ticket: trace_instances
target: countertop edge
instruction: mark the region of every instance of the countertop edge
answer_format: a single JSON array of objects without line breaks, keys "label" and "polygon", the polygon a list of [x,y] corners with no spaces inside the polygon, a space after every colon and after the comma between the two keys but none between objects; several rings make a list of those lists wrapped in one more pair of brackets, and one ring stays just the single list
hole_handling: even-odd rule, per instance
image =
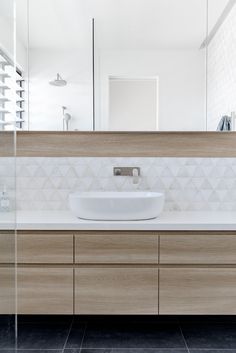
[{"label": "countertop edge", "polygon": [[13,230],[24,231],[32,230],[41,231],[39,230],[46,231],[236,231],[236,225],[234,224],[216,225],[218,224],[192,224],[188,225],[184,224],[177,224],[154,226],[155,225],[143,226],[138,225],[134,226],[121,225],[117,226],[117,225],[112,226],[110,225],[106,226],[102,225],[100,226],[96,224],[88,226],[89,225],[81,225],[77,226],[69,224],[65,224],[61,225],[55,224],[46,225],[38,224],[33,224],[31,225],[22,223],[22,224],[16,226],[7,224],[0,226],[0,231],[15,231]]},{"label": "countertop edge", "polygon": [[18,211],[16,219],[13,213],[5,215],[0,221],[0,230],[3,231],[25,230],[50,231],[132,231],[236,231],[236,212],[178,212],[164,212],[159,218],[145,221],[89,221],[81,220],[72,215],[69,211]]}]

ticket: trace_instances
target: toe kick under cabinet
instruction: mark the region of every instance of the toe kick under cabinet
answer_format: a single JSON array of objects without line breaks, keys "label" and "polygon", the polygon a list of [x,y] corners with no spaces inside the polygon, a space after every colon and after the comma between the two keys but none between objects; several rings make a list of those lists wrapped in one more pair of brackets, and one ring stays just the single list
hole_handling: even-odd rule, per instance
[{"label": "toe kick under cabinet", "polygon": [[[17,301],[18,313],[23,314],[146,314],[152,315],[189,314],[236,314],[236,232],[187,232],[95,231],[58,232],[54,231],[20,231],[15,238],[14,233],[0,231],[0,314],[14,313],[15,307],[15,272],[17,276]],[[15,240],[17,245],[17,272],[14,265],[15,254]]]}]

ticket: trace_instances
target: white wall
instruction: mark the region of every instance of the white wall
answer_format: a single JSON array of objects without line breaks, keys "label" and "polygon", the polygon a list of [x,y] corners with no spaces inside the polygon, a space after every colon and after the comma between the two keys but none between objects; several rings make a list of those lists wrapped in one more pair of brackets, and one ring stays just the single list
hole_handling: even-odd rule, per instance
[{"label": "white wall", "polygon": [[[92,130],[92,88],[91,65],[91,51],[65,50],[31,49],[29,53],[29,122],[29,130],[62,130],[62,124],[63,120],[62,111],[62,106],[66,106],[72,117],[70,124],[70,130],[78,129],[79,130]],[[49,81],[55,79],[58,72],[67,82],[67,86],[63,87],[56,87],[49,85]]]},{"label": "white wall", "polygon": [[126,78],[122,79],[111,78],[109,81],[109,130],[114,131],[153,131],[157,130],[158,120],[158,79],[130,79]]},{"label": "white wall", "polygon": [[[4,17],[3,18],[0,14],[0,46],[13,61],[14,57],[14,26],[13,19]],[[16,57],[17,65],[24,71],[26,70],[27,64],[26,66],[27,60],[27,52],[25,47],[17,35],[16,40]]]},{"label": "white wall", "polygon": [[236,113],[236,35],[235,37],[236,29],[236,5],[235,5],[227,18],[216,34],[209,46],[208,51],[208,118],[207,120],[208,130],[216,130],[216,129],[221,117],[225,115],[230,115],[234,110]]},{"label": "white wall", "polygon": [[159,77],[159,130],[163,131],[166,130],[172,131],[176,130],[205,130],[206,123],[205,120],[205,51],[195,50],[180,50],[176,51],[102,51],[97,54],[97,75],[96,79],[97,83],[96,101],[98,122],[96,127],[100,130],[106,130],[108,126],[109,116],[109,76],[152,77]]}]

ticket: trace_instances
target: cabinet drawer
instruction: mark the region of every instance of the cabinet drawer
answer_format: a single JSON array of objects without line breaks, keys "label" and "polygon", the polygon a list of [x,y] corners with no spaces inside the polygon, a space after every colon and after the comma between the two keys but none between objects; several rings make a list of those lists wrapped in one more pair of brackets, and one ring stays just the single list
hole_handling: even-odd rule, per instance
[{"label": "cabinet drawer", "polygon": [[236,264],[236,235],[220,234],[194,234],[188,233],[190,234],[176,235],[178,234],[160,236],[160,263],[163,264]]},{"label": "cabinet drawer", "polygon": [[99,233],[93,234],[80,234],[75,236],[75,261],[78,263],[109,263],[114,264],[125,263],[132,264],[136,263],[145,264],[154,264],[158,262],[158,236],[150,233],[142,233],[140,234],[127,232]]},{"label": "cabinet drawer", "polygon": [[17,239],[18,263],[73,263],[73,234],[49,234],[45,233],[39,234],[40,233],[30,234],[18,234]]},{"label": "cabinet drawer", "polygon": [[15,314],[16,312],[15,299],[15,271],[14,267],[11,267],[7,268],[0,268],[0,314]]},{"label": "cabinet drawer", "polygon": [[115,268],[87,268],[76,269],[75,276],[75,313],[78,314],[158,314],[158,270],[155,268],[127,268],[123,267]]},{"label": "cabinet drawer", "polygon": [[73,314],[73,269],[57,268],[18,268],[17,273],[18,271],[18,314]]},{"label": "cabinet drawer", "polygon": [[186,269],[182,268],[183,269],[161,269],[159,282],[160,284],[160,296],[159,309],[160,314],[171,314],[175,315],[190,314],[205,315],[209,314],[226,315],[236,314],[236,269],[203,268],[199,269],[190,268]]},{"label": "cabinet drawer", "polygon": [[3,263],[7,264],[11,263],[14,264],[15,260],[15,233],[13,232],[0,232],[0,263],[3,264]]}]

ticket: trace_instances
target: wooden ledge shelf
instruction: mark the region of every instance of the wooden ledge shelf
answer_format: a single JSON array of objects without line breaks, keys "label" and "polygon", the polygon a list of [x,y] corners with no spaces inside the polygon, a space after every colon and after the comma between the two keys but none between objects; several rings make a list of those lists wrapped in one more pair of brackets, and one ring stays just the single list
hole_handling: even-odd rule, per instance
[{"label": "wooden ledge shelf", "polygon": [[[16,155],[20,157],[201,157],[236,157],[236,132],[136,132],[38,132],[22,132],[17,132],[17,138]],[[0,135],[0,156],[13,156],[13,132],[2,132]]]}]

